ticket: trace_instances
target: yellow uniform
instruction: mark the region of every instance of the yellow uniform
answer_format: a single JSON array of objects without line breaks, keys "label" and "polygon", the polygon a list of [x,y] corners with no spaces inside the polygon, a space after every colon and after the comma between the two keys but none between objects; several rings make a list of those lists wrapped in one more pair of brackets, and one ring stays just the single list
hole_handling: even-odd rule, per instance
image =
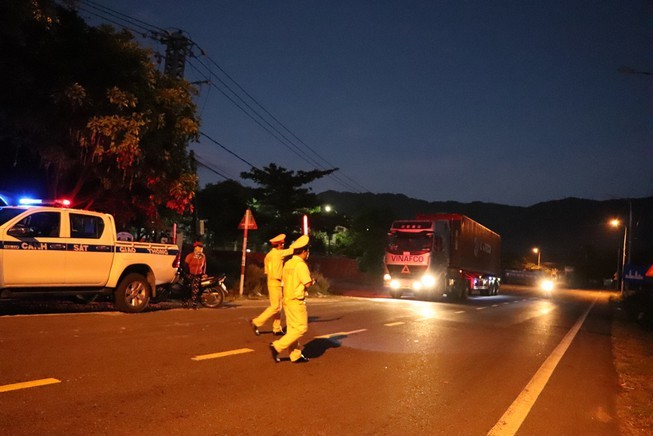
[{"label": "yellow uniform", "polygon": [[250,321],[256,328],[261,327],[268,319],[273,318],[273,333],[281,333],[282,331],[280,315],[282,299],[282,272],[284,259],[293,253],[293,249],[279,249],[275,247],[265,256],[264,263],[264,269],[267,276],[267,285],[270,305],[256,318]]},{"label": "yellow uniform", "polygon": [[312,282],[309,270],[305,260],[295,254],[283,267],[283,290],[284,294],[283,301],[287,324],[287,332],[283,337],[271,344],[275,351],[280,352],[286,349],[291,349],[290,356],[290,361],[295,362],[303,358],[299,342],[299,339],[308,331],[308,319],[305,301],[306,289]]}]

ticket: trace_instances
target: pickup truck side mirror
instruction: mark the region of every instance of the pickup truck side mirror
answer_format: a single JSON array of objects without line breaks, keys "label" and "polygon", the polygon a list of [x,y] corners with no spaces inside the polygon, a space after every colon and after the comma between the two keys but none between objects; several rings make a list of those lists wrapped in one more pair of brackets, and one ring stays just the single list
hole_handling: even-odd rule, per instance
[{"label": "pickup truck side mirror", "polygon": [[14,237],[18,238],[23,237],[27,237],[31,236],[34,232],[34,230],[22,224],[18,224],[13,227],[7,231],[7,234]]}]

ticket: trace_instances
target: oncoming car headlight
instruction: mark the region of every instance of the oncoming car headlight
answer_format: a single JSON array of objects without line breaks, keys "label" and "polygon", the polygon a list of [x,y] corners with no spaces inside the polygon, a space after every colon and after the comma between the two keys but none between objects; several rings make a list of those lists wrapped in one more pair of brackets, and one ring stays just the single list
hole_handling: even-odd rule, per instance
[{"label": "oncoming car headlight", "polygon": [[552,280],[548,279],[545,279],[540,282],[540,288],[545,291],[547,292],[551,292],[555,287],[554,283]]}]

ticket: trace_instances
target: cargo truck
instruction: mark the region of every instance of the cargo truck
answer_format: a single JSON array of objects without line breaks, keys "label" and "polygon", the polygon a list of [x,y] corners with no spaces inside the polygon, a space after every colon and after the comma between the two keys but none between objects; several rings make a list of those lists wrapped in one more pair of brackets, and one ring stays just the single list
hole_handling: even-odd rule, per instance
[{"label": "cargo truck", "polygon": [[465,215],[449,213],[419,215],[413,220],[401,220],[393,222],[388,237],[384,261],[385,266],[384,287],[388,289],[392,297],[399,298],[406,292],[410,292],[419,298],[432,299],[445,296],[452,299],[465,299],[472,291],[484,295],[498,295],[500,284],[500,260],[501,238],[498,234]]}]

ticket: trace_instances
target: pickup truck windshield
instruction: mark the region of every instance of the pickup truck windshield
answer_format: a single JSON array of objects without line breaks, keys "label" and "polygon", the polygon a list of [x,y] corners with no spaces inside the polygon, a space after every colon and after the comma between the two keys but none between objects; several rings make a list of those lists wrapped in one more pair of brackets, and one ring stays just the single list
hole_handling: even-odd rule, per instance
[{"label": "pickup truck windshield", "polygon": [[421,254],[429,252],[433,249],[436,251],[441,251],[441,245],[440,238],[436,237],[436,243],[434,248],[433,242],[434,236],[432,232],[421,232],[417,233],[413,232],[394,232],[389,235],[387,250],[387,252],[394,254],[400,254],[405,252],[409,252],[413,254]]},{"label": "pickup truck windshield", "polygon": [[24,209],[6,208],[1,208],[0,206],[0,225],[1,225],[5,223],[16,216],[24,212]]}]

